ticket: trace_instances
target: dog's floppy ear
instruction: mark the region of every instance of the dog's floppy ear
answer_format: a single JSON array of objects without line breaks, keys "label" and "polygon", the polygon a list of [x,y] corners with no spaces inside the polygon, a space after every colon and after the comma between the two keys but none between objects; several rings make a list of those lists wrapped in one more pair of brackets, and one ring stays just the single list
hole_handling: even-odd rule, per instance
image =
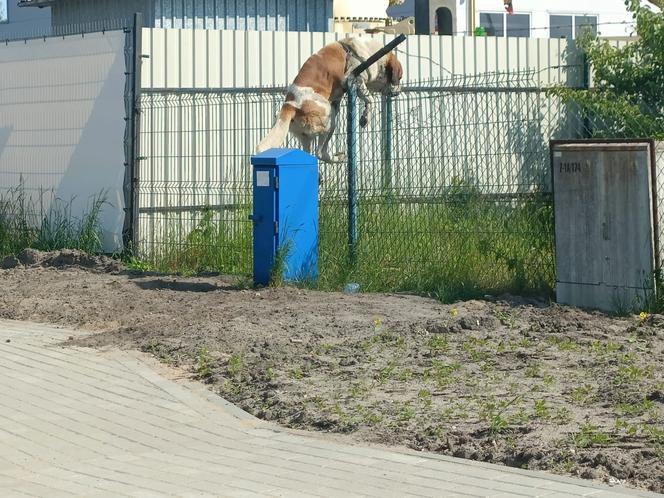
[{"label": "dog's floppy ear", "polygon": [[403,76],[403,69],[401,64],[394,53],[390,53],[386,65],[386,70],[388,79],[392,85],[399,85],[401,80]]}]

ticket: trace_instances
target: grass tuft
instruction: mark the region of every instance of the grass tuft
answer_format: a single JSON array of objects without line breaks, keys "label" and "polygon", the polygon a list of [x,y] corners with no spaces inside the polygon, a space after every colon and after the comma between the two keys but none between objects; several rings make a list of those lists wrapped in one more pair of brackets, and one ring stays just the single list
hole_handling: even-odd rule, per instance
[{"label": "grass tuft", "polygon": [[90,254],[100,252],[102,248],[100,219],[106,200],[106,193],[103,192],[91,198],[86,209],[80,217],[74,216],[72,209],[74,199],[65,201],[56,197],[54,192],[42,190],[35,192],[30,191],[22,184],[17,187],[5,190],[0,193],[0,257],[16,255],[26,248],[31,248],[44,251],[51,251],[63,249],[78,249]]}]

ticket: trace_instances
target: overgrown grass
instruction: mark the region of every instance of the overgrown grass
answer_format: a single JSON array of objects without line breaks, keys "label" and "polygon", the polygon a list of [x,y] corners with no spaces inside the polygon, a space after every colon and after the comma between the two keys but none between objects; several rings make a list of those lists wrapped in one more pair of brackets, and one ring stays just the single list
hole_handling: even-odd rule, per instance
[{"label": "overgrown grass", "polygon": [[65,201],[56,197],[52,191],[28,191],[23,185],[0,192],[0,257],[15,255],[27,248],[49,251],[63,249],[79,249],[88,253],[96,253],[102,249],[100,221],[102,210],[106,202],[106,194],[102,193],[91,198],[86,209],[80,217],[74,215],[72,211],[73,200]]},{"label": "overgrown grass", "polygon": [[[347,210],[344,201],[322,199],[320,207],[319,279],[315,287],[324,290],[341,290],[348,281],[358,282],[364,291],[374,292],[404,291],[430,295],[444,301],[482,296],[488,293],[508,292],[550,294],[554,283],[553,215],[549,196],[533,194],[525,200],[509,200],[484,196],[472,188],[458,187],[437,197],[406,201],[385,197],[361,200],[359,207],[359,242],[355,264],[350,262],[347,240]],[[246,206],[231,213],[220,214],[207,209],[190,233],[180,233],[181,220],[174,220],[158,237],[162,238],[144,256],[156,270],[183,273],[210,271],[233,274],[250,274],[252,270],[251,223],[247,221],[250,208]]]},{"label": "overgrown grass", "polygon": [[166,273],[191,274],[205,272],[218,272],[230,274],[250,274],[252,270],[252,241],[251,224],[248,218],[251,209],[247,206],[225,215],[232,218],[224,218],[211,209],[205,209],[198,220],[193,224],[193,228],[187,229],[190,220],[179,218],[168,219],[151,233],[140,233],[141,238],[154,241],[149,245],[149,251],[143,251],[140,259],[134,259],[134,264],[148,265],[150,269]]},{"label": "overgrown grass", "polygon": [[552,209],[543,197],[528,203],[497,202],[472,191],[454,193],[423,203],[365,203],[360,205],[359,242],[357,264],[353,267],[347,261],[345,210],[340,205],[321,206],[321,287],[337,289],[346,281],[359,282],[365,291],[406,291],[430,294],[444,301],[481,296],[485,294],[504,291],[546,293],[552,290],[554,278],[553,236]]}]

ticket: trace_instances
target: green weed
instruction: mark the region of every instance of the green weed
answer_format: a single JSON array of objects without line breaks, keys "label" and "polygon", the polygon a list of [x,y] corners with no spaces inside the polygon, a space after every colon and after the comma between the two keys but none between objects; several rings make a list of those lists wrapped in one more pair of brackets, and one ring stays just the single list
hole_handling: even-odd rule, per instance
[{"label": "green weed", "polygon": [[581,349],[581,345],[575,341],[566,337],[561,338],[554,336],[550,336],[552,337],[547,338],[547,342],[561,351],[577,351]]},{"label": "green weed", "polygon": [[545,399],[535,400],[534,407],[534,412],[536,417],[540,419],[548,419],[550,416],[550,410],[546,403]]},{"label": "green weed", "polygon": [[494,311],[494,314],[498,319],[502,325],[506,326],[511,329],[517,328],[516,327],[518,317],[517,314],[509,310],[498,309]]},{"label": "green weed", "polygon": [[212,376],[212,370],[214,365],[214,361],[209,352],[208,347],[202,347],[197,356],[197,361],[195,369],[198,378],[204,380],[209,380]]},{"label": "green weed", "polygon": [[405,402],[401,407],[397,415],[398,420],[401,422],[408,422],[413,419],[415,415],[415,411],[409,402]]},{"label": "green weed", "polygon": [[291,376],[293,379],[300,380],[304,377],[304,373],[301,367],[294,367],[291,373]]},{"label": "green weed", "polygon": [[625,415],[633,417],[642,415],[654,407],[654,402],[645,398],[640,401],[635,403],[622,403],[617,406],[618,410]]},{"label": "green weed", "polygon": [[589,385],[584,385],[572,389],[570,395],[575,404],[583,406],[596,401],[596,395],[593,386]]},{"label": "green weed", "polygon": [[479,410],[479,416],[480,420],[489,424],[488,430],[490,434],[500,434],[506,432],[510,427],[510,420],[505,414],[506,410],[521,398],[521,396],[517,396],[511,400],[498,402],[498,403],[487,401],[481,404]]},{"label": "green weed", "polygon": [[438,387],[442,389],[448,386],[452,380],[453,374],[461,368],[460,364],[456,362],[452,363],[447,363],[437,360],[432,360],[432,367],[425,372],[425,377],[431,377],[437,383]]},{"label": "green weed", "polygon": [[432,395],[430,391],[426,389],[421,389],[418,393],[418,398],[423,405],[428,408],[431,407],[432,403]]},{"label": "green weed", "polygon": [[568,424],[572,419],[572,413],[568,408],[564,407],[559,407],[556,411],[552,419],[557,423],[563,425]]},{"label": "green weed", "polygon": [[524,374],[526,377],[533,378],[537,378],[541,377],[541,366],[538,364],[534,363],[530,365],[524,370]]},{"label": "green weed", "polygon": [[570,436],[573,445],[579,448],[584,448],[609,445],[614,439],[608,434],[601,431],[598,427],[587,422],[581,426],[579,431]]},{"label": "green weed", "polygon": [[432,353],[443,353],[449,351],[449,345],[448,341],[444,336],[440,335],[435,335],[431,337],[427,343],[427,347],[431,350]]},{"label": "green weed", "polygon": [[244,369],[245,365],[244,360],[244,354],[235,354],[230,357],[227,367],[228,372],[230,376],[234,378],[238,378],[241,374]]}]

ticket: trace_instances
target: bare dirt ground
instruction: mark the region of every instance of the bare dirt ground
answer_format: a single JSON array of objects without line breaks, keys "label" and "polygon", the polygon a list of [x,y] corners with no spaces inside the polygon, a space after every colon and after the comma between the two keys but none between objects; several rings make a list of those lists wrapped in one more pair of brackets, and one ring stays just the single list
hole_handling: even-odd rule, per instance
[{"label": "bare dirt ground", "polygon": [[507,296],[445,305],[426,298],[401,295],[349,295],[289,289],[244,290],[231,279],[219,277],[181,278],[122,272],[118,263],[73,252],[50,254],[32,252],[2,264],[10,269],[0,270],[0,317],[70,325],[95,332],[78,344],[95,347],[116,346],[148,351],[167,363],[186,368],[220,394],[257,416],[294,428],[343,433],[355,441],[405,446],[420,450],[634,486],[664,493],[664,316],[616,317]]}]

